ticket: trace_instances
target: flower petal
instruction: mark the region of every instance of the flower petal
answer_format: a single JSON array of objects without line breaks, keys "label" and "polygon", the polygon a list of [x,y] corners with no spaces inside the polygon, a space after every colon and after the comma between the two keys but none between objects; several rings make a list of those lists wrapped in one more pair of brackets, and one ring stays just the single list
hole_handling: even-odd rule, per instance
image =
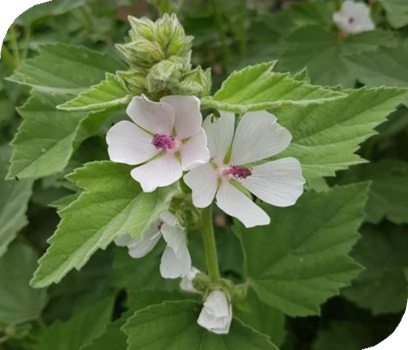
[{"label": "flower petal", "polygon": [[108,152],[110,160],[114,162],[123,163],[131,165],[136,165],[144,162],[150,159],[160,152],[152,145],[152,137],[133,123],[128,121],[121,121],[114,125],[107,133],[106,139],[108,146]]},{"label": "flower petal", "polygon": [[147,255],[156,245],[160,239],[161,235],[157,226],[158,225],[152,225],[146,233],[142,240],[140,242],[131,236],[127,234],[123,235],[119,235],[119,236],[115,238],[115,244],[119,246],[126,246],[129,250],[129,255],[133,258],[141,258]]},{"label": "flower petal", "polygon": [[288,147],[292,138],[290,132],[278,124],[275,116],[265,111],[246,113],[240,122],[237,128],[233,144],[230,164],[237,165],[242,165],[254,162],[268,158],[281,152]]},{"label": "flower petal", "polygon": [[211,157],[214,157],[216,164],[220,167],[222,166],[225,157],[232,143],[233,136],[234,134],[235,116],[233,113],[225,112],[220,112],[221,116],[217,119],[209,115],[205,120],[203,126],[206,133]]},{"label": "flower petal", "polygon": [[131,175],[135,180],[139,182],[144,192],[152,192],[158,188],[156,187],[164,187],[172,184],[179,180],[182,176],[182,169],[180,163],[173,153],[170,152],[132,170]]},{"label": "flower petal", "polygon": [[193,282],[195,278],[200,272],[198,269],[193,266],[192,266],[189,272],[181,281],[179,285],[182,290],[193,293],[201,293],[194,287]]},{"label": "flower petal", "polygon": [[200,129],[198,133],[194,135],[184,144],[179,148],[181,158],[182,170],[186,171],[194,168],[209,161],[210,157],[209,151],[207,147],[207,139],[204,130]]},{"label": "flower petal", "polygon": [[159,216],[161,221],[164,223],[165,223],[170,226],[177,227],[181,227],[181,226],[178,219],[175,215],[168,211],[162,211]]},{"label": "flower petal", "polygon": [[129,105],[127,109],[127,113],[132,120],[140,127],[154,134],[162,134],[171,135],[173,130],[175,116],[173,108],[169,104],[161,102],[155,102],[151,101],[143,95],[140,97],[134,97]]},{"label": "flower petal", "polygon": [[168,279],[174,279],[186,276],[190,270],[191,266],[191,258],[187,248],[186,247],[178,252],[177,255],[171,247],[167,246],[163,254],[161,259],[160,270],[162,277]]},{"label": "flower petal", "polygon": [[284,158],[257,166],[252,169],[252,175],[243,180],[241,184],[260,199],[270,204],[280,207],[285,207],[293,205],[302,194],[305,181],[302,175],[302,171],[301,166],[298,160],[294,158]]},{"label": "flower petal", "polygon": [[[168,225],[167,223],[163,223],[161,230],[164,239],[169,247],[173,249],[173,250],[176,254],[180,251],[187,247],[187,240],[185,231],[182,228],[175,226]],[[190,271],[191,265],[189,269],[188,271]]]},{"label": "flower petal", "polygon": [[232,306],[228,301],[224,293],[220,291],[213,291],[209,296],[205,302],[202,310],[197,321],[199,325],[216,334],[228,334],[232,320]]},{"label": "flower petal", "polygon": [[248,228],[256,226],[268,225],[270,222],[269,216],[258,206],[244,194],[227,181],[224,180],[216,196],[218,207],[224,211],[225,213],[238,219]]},{"label": "flower petal", "polygon": [[194,206],[198,208],[205,208],[211,204],[215,196],[217,189],[218,180],[218,176],[216,172],[211,165],[208,163],[192,170],[184,176],[184,180],[188,187],[192,189],[192,197]]},{"label": "flower petal", "polygon": [[179,140],[183,140],[192,136],[200,130],[202,122],[202,116],[200,110],[200,101],[197,97],[191,96],[164,96],[160,101],[168,104],[172,106],[175,112],[175,126],[177,133],[177,137]]}]

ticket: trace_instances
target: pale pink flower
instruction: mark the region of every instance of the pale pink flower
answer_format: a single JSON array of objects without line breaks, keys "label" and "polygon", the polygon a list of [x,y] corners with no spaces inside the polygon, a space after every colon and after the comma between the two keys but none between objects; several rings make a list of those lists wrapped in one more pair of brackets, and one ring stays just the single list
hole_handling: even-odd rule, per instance
[{"label": "pale pink flower", "polygon": [[232,320],[232,306],[227,299],[226,295],[221,291],[217,290],[212,292],[211,293],[206,300],[200,314],[197,323],[202,327],[216,334],[228,334],[229,332]]},{"label": "pale pink flower", "polygon": [[133,259],[142,258],[152,251],[159,241],[162,236],[167,244],[161,259],[160,271],[163,278],[174,279],[187,276],[191,271],[191,257],[187,247],[187,238],[185,230],[180,224],[176,216],[166,211],[161,213],[159,221],[150,227],[141,241],[139,241],[129,235],[120,235],[115,240],[116,245],[129,248],[129,254]]},{"label": "pale pink flower", "polygon": [[134,98],[127,108],[127,113],[133,122],[127,121],[122,121],[113,126],[107,134],[108,151],[110,159],[115,162],[139,166],[131,171],[131,176],[140,183],[144,192],[151,192],[160,187],[165,187],[179,180],[184,172],[209,161],[209,152],[206,146],[207,142],[205,133],[201,126],[202,122],[202,116],[200,112],[200,100],[192,96],[165,96],[158,102],[153,102],[143,96]]},{"label": "pale pink flower", "polygon": [[292,137],[289,131],[278,124],[275,116],[265,111],[245,113],[234,134],[235,115],[231,113],[221,112],[221,117],[213,121],[210,116],[205,120],[204,125],[208,140],[208,145],[212,159],[208,163],[190,171],[184,178],[185,182],[192,190],[192,196],[194,205],[199,208],[209,207],[215,196],[218,207],[228,214],[238,219],[247,227],[270,224],[270,217],[243,192],[246,190],[252,193],[264,202],[280,207],[292,206],[302,194],[305,181],[303,177],[299,161],[293,158],[285,158],[260,164],[259,162],[278,154],[288,147]]}]

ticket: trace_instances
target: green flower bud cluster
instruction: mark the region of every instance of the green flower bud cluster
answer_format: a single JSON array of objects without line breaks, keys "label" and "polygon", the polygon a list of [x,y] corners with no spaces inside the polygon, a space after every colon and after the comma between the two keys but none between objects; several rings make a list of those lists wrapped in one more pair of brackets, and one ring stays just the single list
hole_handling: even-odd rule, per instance
[{"label": "green flower bud cluster", "polygon": [[191,61],[191,50],[193,37],[186,35],[183,28],[175,14],[171,15],[165,14],[162,18],[154,22],[147,18],[139,18],[129,17],[131,28],[129,33],[131,40],[128,44],[117,45],[118,50],[122,53],[131,67],[129,71],[118,73],[125,83],[131,93],[138,94],[144,93],[151,98],[156,99],[168,94],[193,95],[201,97],[209,94],[211,87],[211,75],[210,70],[204,71],[200,66],[192,70]]}]

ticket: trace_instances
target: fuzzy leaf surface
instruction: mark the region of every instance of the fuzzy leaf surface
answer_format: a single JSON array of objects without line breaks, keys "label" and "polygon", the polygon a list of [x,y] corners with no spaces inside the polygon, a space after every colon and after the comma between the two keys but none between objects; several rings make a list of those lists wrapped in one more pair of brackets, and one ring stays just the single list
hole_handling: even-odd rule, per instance
[{"label": "fuzzy leaf surface", "polygon": [[30,86],[34,88],[52,93],[67,94],[78,94],[105,79],[106,72],[114,73],[118,70],[125,69],[124,64],[106,54],[97,53],[83,47],[77,47],[64,44],[55,44],[53,45],[45,45],[41,47],[39,55],[32,59],[25,61],[14,73],[8,80],[21,84]]},{"label": "fuzzy leaf surface", "polygon": [[[151,193],[144,193],[137,182],[130,177],[131,166],[105,161],[89,163],[88,164],[68,176],[69,180],[84,190],[79,197],[66,208],[60,212],[61,221],[56,232],[49,240],[50,246],[45,254],[39,261],[40,265],[33,278],[32,285],[37,288],[46,286],[52,283],[57,283],[73,268],[79,270],[98,249],[105,249],[119,234],[130,234],[139,239],[142,238],[147,228],[145,224],[155,215],[159,216],[160,210],[152,206],[152,202],[163,208],[174,193],[174,187],[163,188]],[[164,199],[162,203],[158,198]]]},{"label": "fuzzy leaf surface", "polygon": [[228,335],[220,336],[209,332],[197,325],[197,319],[202,306],[198,303],[190,301],[169,301],[140,310],[132,317],[131,317],[123,328],[123,330],[128,336],[129,350],[143,349],[146,350],[277,350],[278,348],[270,342],[268,338],[260,333],[245,325],[240,321],[234,318],[230,331]]},{"label": "fuzzy leaf surface", "polygon": [[346,90],[349,97],[320,105],[302,108],[295,106],[283,106],[272,111],[278,118],[279,123],[290,131],[293,137],[290,145],[278,158],[291,157],[297,158],[302,163],[303,176],[309,181],[315,178],[335,175],[336,171],[348,168],[353,165],[365,162],[362,158],[354,153],[358,150],[360,144],[371,136],[376,134],[375,128],[386,120],[387,116],[397,108],[407,94],[407,90],[395,88],[383,88],[373,89],[364,88],[357,90]]},{"label": "fuzzy leaf surface", "polygon": [[126,105],[130,102],[131,96],[127,90],[122,80],[116,75],[108,73],[105,80],[87,90],[74,99],[67,102],[57,107],[61,110],[68,111],[87,111],[107,109],[122,105]]},{"label": "fuzzy leaf surface", "polygon": [[270,215],[272,223],[268,226],[262,226],[246,230],[241,224],[237,224],[236,228],[241,240],[246,259],[245,268],[247,277],[252,281],[252,285],[260,300],[269,305],[279,309],[291,316],[303,316],[318,315],[320,311],[319,305],[334,295],[338,295],[341,288],[349,285],[352,280],[362,269],[348,254],[360,236],[358,231],[363,219],[363,211],[367,196],[368,184],[360,184],[334,188],[325,192],[310,191],[304,194],[295,206],[288,208],[279,208],[263,205],[263,209]]},{"label": "fuzzy leaf surface", "polygon": [[221,110],[236,112],[241,112],[259,110],[263,110],[283,105],[300,105],[302,106],[319,104],[346,96],[341,93],[315,86],[310,85],[303,81],[294,80],[287,74],[278,73],[272,71],[276,62],[270,62],[247,67],[240,71],[233,73],[222,85],[221,89],[212,97],[203,98],[203,105]]}]

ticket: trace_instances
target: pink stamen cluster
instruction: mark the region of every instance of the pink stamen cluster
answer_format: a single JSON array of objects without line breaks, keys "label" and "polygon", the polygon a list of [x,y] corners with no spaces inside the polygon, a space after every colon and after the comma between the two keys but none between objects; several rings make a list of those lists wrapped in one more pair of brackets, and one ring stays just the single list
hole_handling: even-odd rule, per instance
[{"label": "pink stamen cluster", "polygon": [[229,175],[232,175],[234,178],[239,179],[246,179],[247,177],[252,175],[252,173],[251,169],[240,166],[232,165],[228,170]]},{"label": "pink stamen cluster", "polygon": [[170,149],[173,149],[175,145],[175,137],[172,135],[159,134],[155,134],[153,138],[152,143],[157,149],[162,149],[160,150],[166,151]]}]

